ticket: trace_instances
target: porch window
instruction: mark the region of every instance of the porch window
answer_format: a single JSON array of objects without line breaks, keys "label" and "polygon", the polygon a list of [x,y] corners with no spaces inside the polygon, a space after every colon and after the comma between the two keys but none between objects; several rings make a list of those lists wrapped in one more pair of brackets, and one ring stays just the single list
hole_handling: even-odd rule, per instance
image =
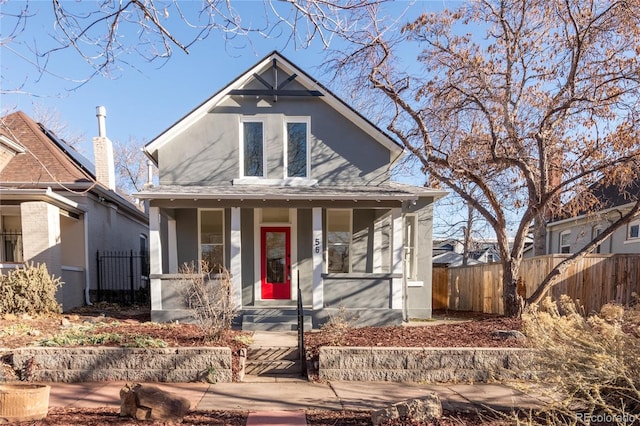
[{"label": "porch window", "polygon": [[640,220],[635,220],[630,223],[629,226],[628,236],[628,240],[640,241]]},{"label": "porch window", "polygon": [[2,215],[0,218],[0,262],[20,263],[24,261],[23,256],[22,234],[21,217],[17,215]]},{"label": "porch window", "polygon": [[309,163],[308,158],[308,134],[309,126],[308,119],[303,120],[287,121],[285,126],[286,136],[286,158],[285,162],[286,166],[285,173],[286,177],[309,177],[309,172],[308,167]]},{"label": "porch window", "polygon": [[242,143],[241,150],[241,162],[242,167],[241,174],[244,177],[265,177],[264,157],[264,125],[262,121],[244,121],[243,119],[241,129],[241,139]]},{"label": "porch window", "polygon": [[351,268],[349,256],[352,234],[352,210],[327,210],[327,211],[327,249],[328,253],[327,270],[330,273],[345,273],[350,272]]},{"label": "porch window", "polygon": [[416,240],[417,224],[417,218],[414,214],[405,216],[405,238],[404,236],[405,246],[406,276],[410,280],[417,280]]},{"label": "porch window", "polygon": [[571,235],[571,230],[566,230],[568,231],[563,231],[560,233],[559,240],[559,252],[562,253],[570,253],[571,247],[571,243],[570,239]]},{"label": "porch window", "polygon": [[208,264],[210,271],[215,272],[221,270],[224,265],[224,210],[200,210],[200,259]]}]

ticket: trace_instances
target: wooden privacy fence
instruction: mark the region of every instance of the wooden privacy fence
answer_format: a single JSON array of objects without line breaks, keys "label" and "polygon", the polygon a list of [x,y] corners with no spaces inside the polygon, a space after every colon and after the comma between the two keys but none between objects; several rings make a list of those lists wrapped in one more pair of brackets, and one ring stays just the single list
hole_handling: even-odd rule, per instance
[{"label": "wooden privacy fence", "polygon": [[[617,254],[615,255],[589,255],[570,266],[561,276],[558,283],[550,291],[552,297],[557,300],[561,294],[566,294],[580,302],[587,312],[599,311],[602,305],[612,301],[625,305],[633,300],[633,293],[640,294],[640,254]],[[502,291],[502,271],[499,263],[450,268],[433,267],[433,309],[445,309],[503,314]],[[570,255],[553,254],[522,260],[519,276],[527,297],[531,295],[550,270]]]}]

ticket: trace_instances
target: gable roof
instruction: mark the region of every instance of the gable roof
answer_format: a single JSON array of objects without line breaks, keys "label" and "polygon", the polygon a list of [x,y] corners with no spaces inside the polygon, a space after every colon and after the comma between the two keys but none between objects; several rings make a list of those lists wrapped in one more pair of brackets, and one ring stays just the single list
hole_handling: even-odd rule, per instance
[{"label": "gable roof", "polygon": [[273,65],[275,60],[279,69],[291,75],[296,74],[296,81],[311,93],[318,95],[318,99],[326,103],[344,116],[379,143],[388,149],[399,158],[404,151],[403,147],[389,135],[379,128],[369,120],[335,95],[328,89],[304,71],[299,68],[277,51],[273,51],[222,89],[198,106],[159,135],[144,147],[145,154],[157,165],[157,155],[158,149],[203,117],[213,108],[231,96],[232,91],[240,89],[254,79],[254,75],[259,75]]},{"label": "gable roof", "polygon": [[[83,167],[79,158],[80,154],[67,145],[61,146],[62,142],[51,132],[37,123],[23,112],[19,111],[0,118],[0,126],[4,135],[14,142],[25,148],[25,153],[14,157],[0,173],[0,179],[5,185],[11,183],[23,187],[39,188],[55,184],[86,184],[95,182],[95,176],[87,167]],[[76,155],[70,155],[72,151]]]},{"label": "gable roof", "polygon": [[[590,192],[597,201],[598,205],[597,210],[590,208],[585,208],[571,209],[577,203],[575,198],[570,200],[565,206],[566,208],[550,220],[549,225],[556,225],[597,212],[602,212],[627,205],[637,201],[640,196],[640,177],[637,177],[624,188],[622,188],[618,185],[614,184],[603,184],[602,180],[595,183],[590,187]],[[574,211],[573,215],[570,211]]]}]

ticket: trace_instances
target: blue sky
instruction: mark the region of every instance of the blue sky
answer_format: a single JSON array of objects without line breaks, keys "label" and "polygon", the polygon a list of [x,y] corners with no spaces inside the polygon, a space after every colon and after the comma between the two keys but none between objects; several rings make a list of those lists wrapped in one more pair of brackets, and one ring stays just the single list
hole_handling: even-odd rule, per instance
[{"label": "blue sky", "polygon": [[[55,46],[52,37],[55,22],[50,0],[28,1],[30,14],[25,30],[12,42],[1,48],[0,54],[3,92],[16,91],[2,95],[0,112],[5,113],[21,110],[32,116],[37,108],[56,111],[62,121],[67,123],[69,132],[83,135],[86,141],[78,148],[91,159],[91,138],[97,134],[96,105],[106,106],[107,112],[107,134],[112,140],[123,141],[134,138],[140,143],[149,141],[250,67],[272,50],[279,50],[292,61],[330,88],[333,84],[320,68],[327,55],[318,41],[305,50],[297,50],[283,36],[266,39],[254,35],[249,39],[239,37],[227,44],[219,33],[211,34],[206,40],[193,44],[188,55],[176,48],[169,61],[148,63],[133,53],[123,58],[132,65],[124,65],[109,77],[98,75],[80,87],[78,82],[90,74],[92,70],[75,51],[67,49],[54,54],[46,67],[47,72],[41,74],[34,64],[33,45],[42,50]],[[444,1],[417,1],[414,4],[401,0],[389,6],[390,13],[400,13],[410,5],[412,15],[424,10],[442,8]],[[236,1],[244,22],[261,22],[263,3],[259,1]],[[13,0],[2,6],[4,15],[28,3]],[[179,26],[172,20],[178,38],[185,38],[189,35],[184,25]],[[6,38],[11,22],[5,15],[2,24],[2,39]],[[180,3],[187,8],[200,6],[198,1]],[[135,37],[133,30],[124,28],[122,32],[125,37]]]}]

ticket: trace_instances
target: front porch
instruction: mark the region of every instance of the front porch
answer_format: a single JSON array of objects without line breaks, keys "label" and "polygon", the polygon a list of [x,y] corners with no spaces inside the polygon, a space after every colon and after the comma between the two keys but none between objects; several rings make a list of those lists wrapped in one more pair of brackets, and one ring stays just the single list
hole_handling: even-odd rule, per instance
[{"label": "front porch", "polygon": [[150,215],[151,291],[152,321],[189,321],[191,317],[178,290],[181,264],[205,260],[211,265],[223,265],[231,274],[233,302],[240,313],[239,320],[244,329],[267,329],[276,323],[289,327],[297,313],[298,285],[308,323],[315,329],[339,314],[355,325],[397,324],[408,318],[429,318],[431,314],[430,239],[418,238],[418,235],[431,235],[430,199],[420,199],[414,194],[404,194],[400,199],[381,196],[378,190],[375,197],[359,195],[347,200],[337,194],[330,200],[314,197],[291,199],[256,198],[228,199],[199,195],[192,198],[155,195],[151,200]]}]

